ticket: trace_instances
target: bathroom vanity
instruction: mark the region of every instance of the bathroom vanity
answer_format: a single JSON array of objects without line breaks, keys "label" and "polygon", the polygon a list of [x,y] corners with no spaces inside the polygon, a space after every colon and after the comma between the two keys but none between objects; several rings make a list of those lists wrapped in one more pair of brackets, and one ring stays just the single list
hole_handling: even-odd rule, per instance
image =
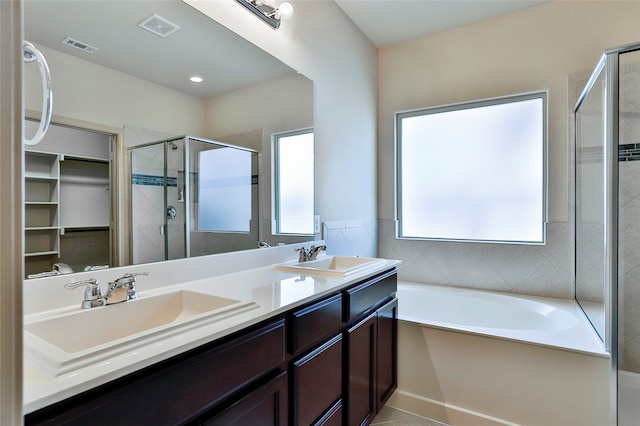
[{"label": "bathroom vanity", "polygon": [[[259,307],[247,309],[234,317],[172,335],[159,355],[154,347],[162,347],[165,342],[159,341],[117,356],[112,366],[106,361],[56,373],[36,362],[30,367],[50,373],[49,386],[58,389],[53,398],[43,396],[34,406],[41,405],[26,415],[25,424],[119,424],[173,424],[357,425],[369,423],[396,387],[397,363],[397,261],[385,261],[346,277],[308,276],[276,270],[272,265],[180,285],[182,290],[222,292],[223,284],[227,294],[246,300],[250,297]],[[147,350],[147,361],[126,363],[127,353],[132,360]],[[272,251],[289,255],[292,250],[290,246]],[[181,260],[204,263],[206,258]],[[263,256],[268,250],[256,250],[255,256]],[[188,337],[204,331],[208,337]],[[93,375],[90,379],[77,379],[84,374]],[[165,292],[175,286],[165,286]],[[114,309],[108,306],[99,309]]]}]

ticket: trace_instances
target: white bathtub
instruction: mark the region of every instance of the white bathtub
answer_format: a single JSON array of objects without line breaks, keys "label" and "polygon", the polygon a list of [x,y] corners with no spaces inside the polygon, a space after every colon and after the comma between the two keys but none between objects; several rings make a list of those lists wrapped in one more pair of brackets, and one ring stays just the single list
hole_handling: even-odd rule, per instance
[{"label": "white bathtub", "polygon": [[577,303],[573,300],[548,298],[481,291],[461,288],[399,282],[398,295],[401,302],[399,310],[399,318],[403,320],[431,326],[526,342],[533,344],[546,345],[568,350],[575,350],[601,356],[608,356],[601,341],[584,315]]},{"label": "white bathtub", "polygon": [[389,404],[398,408],[417,413],[453,425],[495,425],[514,424],[554,426],[588,425],[601,426],[608,423],[609,355],[575,301],[570,300],[534,297],[404,282],[398,282],[399,311],[399,385]]}]

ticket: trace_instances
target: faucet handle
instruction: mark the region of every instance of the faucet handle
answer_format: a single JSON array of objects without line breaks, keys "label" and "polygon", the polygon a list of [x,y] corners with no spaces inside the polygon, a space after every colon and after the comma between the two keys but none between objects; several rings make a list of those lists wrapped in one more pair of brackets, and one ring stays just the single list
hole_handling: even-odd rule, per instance
[{"label": "faucet handle", "polygon": [[94,278],[87,278],[89,279],[74,282],[65,284],[64,287],[68,289],[74,289],[80,287],[84,285],[93,286],[97,286],[97,280]]},{"label": "faucet handle", "polygon": [[309,257],[309,253],[307,251],[304,247],[299,247],[301,248],[296,248],[295,251],[299,252],[299,262],[303,262],[307,261]]},{"label": "faucet handle", "polygon": [[137,290],[135,285],[136,281],[136,276],[143,275],[149,275],[149,272],[142,272],[138,273],[127,273],[113,282],[109,282],[109,287],[111,291],[117,287],[124,286],[127,290],[127,300],[137,299]]},{"label": "faucet handle", "polygon": [[90,279],[65,284],[65,288],[71,289],[80,287],[86,285],[84,293],[84,300],[82,301],[81,308],[84,309],[103,305],[104,303],[99,285],[95,278],[88,278]]}]

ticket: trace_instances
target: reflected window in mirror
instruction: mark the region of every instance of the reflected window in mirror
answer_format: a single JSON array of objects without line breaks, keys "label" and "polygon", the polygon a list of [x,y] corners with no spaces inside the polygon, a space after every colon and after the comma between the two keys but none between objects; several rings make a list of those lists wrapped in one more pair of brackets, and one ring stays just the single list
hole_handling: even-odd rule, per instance
[{"label": "reflected window in mirror", "polygon": [[314,207],[313,201],[314,195],[314,134],[312,129],[283,133],[274,135],[274,180],[275,186],[274,199],[275,234],[313,235],[314,231],[313,223]]},{"label": "reflected window in mirror", "polygon": [[234,232],[249,232],[252,210],[251,204],[252,164],[251,152],[228,147],[215,149],[205,150],[198,153],[198,230],[203,231]]}]

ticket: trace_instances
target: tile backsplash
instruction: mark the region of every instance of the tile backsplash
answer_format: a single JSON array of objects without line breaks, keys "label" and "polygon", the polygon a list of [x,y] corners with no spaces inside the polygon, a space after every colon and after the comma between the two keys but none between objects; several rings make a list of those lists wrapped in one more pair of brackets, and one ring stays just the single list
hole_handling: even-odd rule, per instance
[{"label": "tile backsplash", "polygon": [[333,255],[343,255],[365,257],[377,257],[378,235],[378,221],[374,220],[362,221],[332,221],[324,222],[323,227],[323,238],[327,246],[327,253]]}]

